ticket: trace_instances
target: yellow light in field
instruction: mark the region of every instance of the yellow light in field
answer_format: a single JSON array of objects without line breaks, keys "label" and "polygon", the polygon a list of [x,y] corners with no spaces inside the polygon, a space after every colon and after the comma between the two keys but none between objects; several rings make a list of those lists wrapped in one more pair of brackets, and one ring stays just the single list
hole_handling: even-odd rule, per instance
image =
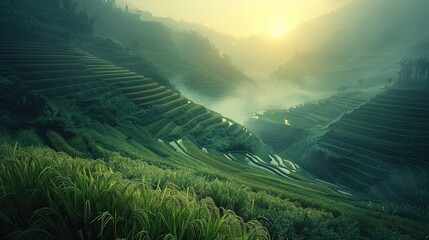
[{"label": "yellow light in field", "polygon": [[278,24],[274,26],[271,31],[271,35],[274,37],[279,37],[283,36],[286,31],[286,29],[284,25]]}]

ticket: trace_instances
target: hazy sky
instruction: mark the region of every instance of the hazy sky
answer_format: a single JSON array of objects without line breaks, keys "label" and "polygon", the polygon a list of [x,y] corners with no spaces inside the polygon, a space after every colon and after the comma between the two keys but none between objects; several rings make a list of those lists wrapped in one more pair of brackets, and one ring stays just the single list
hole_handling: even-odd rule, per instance
[{"label": "hazy sky", "polygon": [[254,34],[258,35],[262,34],[281,35],[283,32],[291,30],[300,23],[333,10],[344,5],[353,0],[122,0],[122,2],[127,2],[130,6],[139,7],[143,10],[149,10],[154,16],[169,17],[194,23],[201,23],[204,25],[235,36],[248,36]]}]

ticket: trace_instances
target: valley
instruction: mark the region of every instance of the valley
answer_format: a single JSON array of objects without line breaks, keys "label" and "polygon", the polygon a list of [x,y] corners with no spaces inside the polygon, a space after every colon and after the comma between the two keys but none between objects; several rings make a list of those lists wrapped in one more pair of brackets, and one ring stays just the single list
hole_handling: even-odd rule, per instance
[{"label": "valley", "polygon": [[[426,239],[428,235],[429,166],[428,161],[429,75],[426,58],[402,58],[395,68],[391,63],[382,81],[363,80],[349,85],[341,81],[341,74],[321,83],[328,91],[314,85],[306,94],[312,97],[302,101],[297,97],[302,89],[294,92],[295,86],[277,88],[278,92],[284,91],[281,99],[258,79],[252,79],[202,33],[176,29],[178,25],[170,21],[142,21],[142,14],[112,1],[93,0],[83,1],[62,0],[22,1],[8,0],[0,2],[0,145],[0,239]],[[322,68],[334,63],[316,58]],[[314,89],[319,89],[320,95],[310,95]],[[285,67],[276,72],[282,75]]]}]

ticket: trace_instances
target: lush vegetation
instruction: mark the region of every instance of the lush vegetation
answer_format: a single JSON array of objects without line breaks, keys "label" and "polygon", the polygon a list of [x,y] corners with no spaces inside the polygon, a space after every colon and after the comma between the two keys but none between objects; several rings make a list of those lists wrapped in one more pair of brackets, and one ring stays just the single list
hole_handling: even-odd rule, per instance
[{"label": "lush vegetation", "polygon": [[[112,172],[103,162],[73,159],[63,153],[56,153],[49,149],[35,148],[22,149],[16,145],[12,146],[2,144],[0,152],[0,210],[0,235],[7,239],[164,239],[268,239],[268,234],[258,221],[245,222],[231,211],[217,207],[211,198],[198,199],[193,190],[179,191],[175,185],[158,183],[154,185],[143,178],[139,180],[127,180],[120,174]],[[123,159],[112,159],[113,163],[117,164]]]},{"label": "lush vegetation", "polygon": [[[123,157],[117,152],[104,149],[103,161],[72,158],[63,153],[58,153],[46,148],[35,147],[23,148],[18,145],[2,144],[1,151],[0,183],[2,187],[0,204],[2,236],[36,238],[42,234],[53,239],[88,239],[95,238],[114,239],[120,237],[128,239],[171,237],[178,239],[214,239],[218,237],[232,238],[261,239],[267,238],[266,228],[274,239],[357,239],[360,235],[380,240],[388,237],[406,235],[416,238],[424,236],[425,224],[419,222],[427,220],[423,212],[409,207],[373,202],[359,202],[350,197],[339,197],[332,193],[328,198],[312,190],[304,183],[297,183],[297,189],[291,181],[285,187],[285,181],[253,171],[251,175],[226,174],[232,166],[224,165],[222,172],[203,165],[195,169],[187,169],[180,166],[189,166],[193,160],[167,162],[159,157],[153,156],[148,158],[140,154],[145,160]],[[133,152],[131,145],[123,148],[118,144],[118,152]],[[32,135],[28,132],[24,134],[28,138]],[[106,141],[112,141],[106,135]],[[174,159],[180,156],[170,156]]]},{"label": "lush vegetation", "polygon": [[[26,85],[38,91],[38,94],[43,96],[45,103],[47,98],[68,99],[66,105],[74,111],[81,111],[84,115],[101,122],[110,124],[111,126],[126,125],[130,122],[142,126],[155,137],[171,141],[177,140],[186,136],[192,139],[202,146],[214,148],[218,150],[247,150],[255,153],[263,151],[264,158],[268,158],[268,149],[257,137],[246,130],[240,125],[224,118],[219,114],[192,102],[173,90],[159,84],[148,78],[127,69],[122,68],[79,49],[70,50],[68,47],[49,46],[42,44],[34,44],[24,43],[16,44],[6,43],[0,46],[0,56],[5,57],[4,66],[10,70],[3,75],[9,79],[4,81],[17,85]],[[6,104],[10,101],[21,98],[28,99],[26,103],[35,111],[44,107],[31,102],[33,98],[23,91],[12,91],[5,94],[6,99],[5,107],[13,107],[17,104]],[[79,122],[79,118],[69,119],[69,122]]]},{"label": "lush vegetation", "polygon": [[344,114],[339,118],[320,131],[316,131],[313,135],[289,148],[289,153],[292,158],[300,161],[303,166],[321,178],[346,185],[353,189],[384,199],[416,205],[428,209],[429,190],[427,186],[427,170],[429,166],[427,162],[428,147],[427,130],[429,126],[427,121],[428,115],[428,106],[427,102],[429,94],[427,83],[422,81],[408,80],[404,79],[395,85],[362,104],[357,108]]},{"label": "lush vegetation", "polygon": [[[0,2],[0,32],[2,36],[2,41],[10,41],[30,39],[63,45],[68,44],[73,44],[85,49],[89,49],[94,53],[146,76],[166,86],[173,87],[161,70],[144,57],[136,52],[131,53],[129,48],[124,46],[120,43],[109,38],[103,39],[92,34],[98,16],[88,13],[84,4],[78,1],[70,0],[51,0],[35,1],[23,0],[17,1],[9,0]],[[112,9],[115,3],[100,1],[101,6]]]},{"label": "lush vegetation", "polygon": [[[265,239],[268,232],[273,239],[355,239],[362,237],[381,239],[388,237],[407,237],[420,238],[424,236],[427,218],[423,210],[409,206],[367,200],[338,193],[322,184],[305,180],[296,181],[280,178],[263,170],[247,166],[242,163],[228,160],[212,149],[208,155],[189,140],[184,140],[185,154],[172,150],[168,144],[153,141],[151,135],[143,128],[121,119],[116,129],[106,122],[74,107],[74,112],[70,112],[70,104],[62,99],[48,103],[47,112],[55,111],[49,105],[62,105],[63,109],[53,116],[45,115],[59,124],[53,125],[37,121],[30,125],[21,125],[10,131],[8,125],[2,125],[3,144],[1,151],[1,199],[0,204],[2,236],[35,239],[39,233],[57,240],[69,235],[70,239],[115,238],[148,238],[155,239],[159,237],[183,239],[196,238],[209,239],[213,236],[229,238]],[[18,147],[22,144],[39,146],[48,145],[62,153],[41,147]],[[18,113],[10,112],[2,117]],[[73,120],[71,125],[65,124]],[[238,153],[234,153],[238,160]]]},{"label": "lush vegetation", "polygon": [[[93,0],[78,0],[91,15],[97,16],[97,20],[94,27],[96,33],[102,36],[114,38],[122,43],[131,53],[136,54],[141,53],[148,58],[167,74],[171,81],[177,86],[185,87],[197,93],[214,98],[218,98],[230,95],[236,90],[244,85],[251,86],[253,90],[259,90],[253,80],[247,77],[240,71],[233,66],[230,57],[224,54],[211,43],[210,40],[196,32],[182,31],[178,31],[167,27],[159,22],[142,20],[142,12],[138,10],[130,9],[115,3],[115,1]],[[99,47],[93,45],[89,50],[93,51]],[[106,55],[105,51],[99,51],[100,53]],[[116,64],[122,64],[118,60]]]},{"label": "lush vegetation", "polygon": [[[139,14],[120,9],[111,1],[91,0],[86,7],[99,8],[99,20],[127,23],[136,31],[130,39],[122,39],[125,45],[110,38],[102,39],[92,35],[95,19],[73,0],[15,1],[0,1],[0,30],[1,36],[0,53],[0,239],[358,239],[422,239],[427,237],[428,216],[426,175],[427,137],[427,90],[391,89],[388,94],[378,96],[365,105],[379,90],[347,91],[315,104],[305,104],[287,111],[259,113],[254,116],[273,124],[266,137],[273,133],[286,133],[298,139],[285,139],[297,155],[307,157],[317,168],[319,176],[341,182],[348,187],[319,181],[295,164],[278,156],[253,132],[237,123],[187,99],[169,85],[164,75],[137,51],[150,50],[147,55],[164,62],[169,70],[192,70],[196,66],[205,73],[193,75],[219,80],[230,87],[229,78],[245,78],[208,40],[197,34],[186,32],[177,34],[157,23],[140,21]],[[349,187],[369,187],[387,174],[381,158],[376,161],[381,166],[370,166],[358,157],[380,154],[386,162],[402,152],[411,154],[413,158],[401,158],[401,166],[413,169],[406,184],[394,178],[382,184],[378,199],[355,193]],[[427,76],[427,72],[413,66],[412,76]],[[383,152],[377,153],[364,142],[376,143]],[[392,190],[401,193],[395,201],[384,201],[391,197]],[[277,142],[283,138],[277,134],[270,142]],[[353,146],[353,154],[340,144]],[[105,33],[113,30],[104,21]],[[395,145],[385,139],[394,135]],[[275,149],[282,151],[287,148],[278,144]],[[363,180],[356,180],[353,174],[361,176]],[[344,167],[342,160],[347,160],[350,164]],[[141,37],[142,42],[132,41]]]},{"label": "lush vegetation", "polygon": [[[300,162],[305,168],[319,177],[344,184],[354,189],[375,195],[379,198],[411,203],[422,206],[427,207],[425,203],[428,198],[426,174],[427,164],[425,160],[427,141],[425,136],[427,127],[427,84],[424,77],[420,77],[423,81],[415,80],[425,72],[416,67],[409,74],[413,73],[413,78],[402,79],[395,85],[390,85],[394,89],[353,90],[346,91],[316,103],[308,103],[286,110],[273,110],[255,114],[247,124],[262,136],[264,141],[272,143],[279,152],[284,151],[290,158]],[[308,134],[304,137],[294,134],[297,129],[305,130]],[[404,59],[403,63],[413,64],[417,62]],[[290,137],[284,141],[277,141],[286,136]],[[400,75],[405,71],[403,66]],[[415,192],[411,189],[420,189]],[[298,144],[293,146],[290,142]],[[286,126],[283,121],[288,121]]]},{"label": "lush vegetation", "polygon": [[72,0],[45,0],[41,2],[37,1],[22,0],[18,1],[10,0],[0,2],[1,11],[0,26],[0,31],[4,39],[25,38],[40,39],[46,41],[51,41],[55,42],[62,41],[67,41],[71,34],[88,34],[92,32],[95,21],[95,16],[89,16],[84,8],[81,8],[78,3]]},{"label": "lush vegetation", "polygon": [[[67,236],[76,239],[104,238],[108,239],[142,237],[154,238],[179,236],[178,239],[200,238],[204,239],[213,236],[224,236],[228,238],[266,239],[267,231],[273,239],[352,239],[362,237],[377,239],[395,236],[421,238],[424,234],[426,218],[425,212],[414,207],[363,200],[338,193],[324,185],[302,179],[298,181],[281,178],[264,170],[244,165],[239,159],[239,153],[233,153],[238,162],[224,158],[220,153],[209,149],[209,154],[203,152],[191,141],[183,139],[185,154],[172,150],[168,144],[157,142],[143,127],[117,116],[116,127],[67,100],[50,100],[41,113],[28,119],[26,123],[17,126],[13,129],[3,121],[1,131],[3,137],[1,175],[2,196],[0,203],[2,236],[35,238],[41,234],[57,239],[63,239]],[[8,108],[9,112],[2,111],[2,120],[9,116],[20,116],[16,109]],[[41,147],[20,148],[20,144],[39,146],[48,145],[64,154]],[[93,113],[101,112],[107,106],[90,104]],[[31,93],[20,89],[18,93],[24,97]],[[165,201],[158,201],[164,196]],[[62,106],[61,110],[54,106]]]},{"label": "lush vegetation", "polygon": [[295,143],[308,137],[311,132],[316,132],[316,133],[328,125],[333,121],[341,117],[346,112],[352,111],[385,89],[380,88],[358,89],[354,89],[341,92],[327,98],[312,102],[308,102],[286,109],[275,109],[257,112],[250,118],[246,121],[245,125],[257,133],[262,139],[265,142],[274,148],[278,153],[285,153],[288,148]]},{"label": "lush vegetation", "polygon": [[405,58],[401,59],[400,63],[401,69],[399,73],[399,80],[402,81],[419,81],[424,80],[429,81],[429,63],[428,59],[424,57],[421,57],[417,59],[411,58]]}]

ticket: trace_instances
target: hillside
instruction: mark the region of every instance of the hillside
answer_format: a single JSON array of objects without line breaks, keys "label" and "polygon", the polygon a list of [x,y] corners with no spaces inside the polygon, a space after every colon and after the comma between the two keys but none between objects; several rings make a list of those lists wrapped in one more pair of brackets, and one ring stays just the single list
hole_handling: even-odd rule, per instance
[{"label": "hillside", "polygon": [[[16,143],[15,147],[7,144],[2,148],[0,183],[12,192],[23,191],[27,194],[42,191],[43,195],[32,196],[33,206],[12,208],[11,203],[21,206],[29,204],[24,198],[16,199],[20,194],[2,194],[0,235],[12,237],[27,234],[33,238],[39,234],[37,226],[28,223],[23,219],[37,219],[47,208],[52,214],[40,220],[44,225],[44,230],[53,236],[64,231],[73,240],[77,234],[98,235],[108,239],[141,235],[156,238],[170,234],[180,239],[234,236],[228,229],[233,228],[235,236],[247,236],[251,239],[267,239],[268,233],[276,239],[291,236],[298,237],[304,234],[310,239],[322,236],[326,238],[356,238],[361,235],[377,238],[388,234],[401,235],[395,228],[401,225],[408,234],[413,229],[413,236],[422,236],[426,219],[420,210],[414,209],[410,219],[409,208],[393,212],[381,212],[383,203],[375,203],[369,207],[356,201],[346,188],[310,180],[298,165],[269,151],[267,163],[263,159],[263,144],[248,131],[229,120],[216,122],[218,115],[206,109],[202,116],[209,114],[207,118],[198,117],[186,122],[193,114],[169,114],[161,107],[176,106],[182,97],[142,76],[72,47],[32,42],[12,43],[1,43],[2,69],[2,82],[1,126],[2,142]],[[217,127],[222,131],[213,135],[225,133],[231,139],[248,139],[231,149],[222,149],[225,145],[213,145],[203,149],[200,134]],[[186,106],[197,109],[205,108],[186,100],[175,112]],[[384,235],[378,232],[384,222],[393,220],[392,228],[384,228]],[[374,211],[380,211],[377,220],[365,216]],[[315,226],[312,232],[305,232],[301,226]],[[191,226],[194,221],[207,222],[197,228]],[[36,175],[40,180],[31,185],[27,185]],[[170,201],[176,202],[185,201],[186,205],[171,205]],[[119,220],[102,222],[116,215]],[[152,201],[163,195],[166,201]],[[146,233],[136,232],[140,228],[148,228]],[[106,224],[114,229],[123,229],[116,231],[105,229]],[[201,209],[211,209],[209,213],[200,213]],[[190,225],[178,225],[186,219]],[[192,122],[197,128],[185,127]],[[57,202],[63,202],[66,206],[62,209]],[[192,129],[186,134],[179,129]],[[61,179],[70,179],[64,186]],[[284,221],[292,222],[286,229]],[[17,144],[34,147],[20,148]],[[42,146],[48,146],[58,152],[47,149]],[[232,227],[237,223],[244,228]],[[24,177],[10,173],[23,173]],[[359,227],[352,225],[357,219]],[[160,107],[158,116],[155,105]],[[148,192],[144,196],[136,192]],[[136,190],[128,192],[129,186]],[[17,213],[25,218],[16,218]],[[220,223],[218,228],[211,223]],[[369,227],[369,232],[360,232]]]},{"label": "hillside", "polygon": [[28,85],[30,90],[36,90],[49,99],[55,99],[60,104],[66,100],[67,104],[80,106],[92,117],[118,127],[125,131],[128,137],[134,139],[141,139],[142,137],[122,126],[121,120],[125,121],[129,120],[144,127],[144,132],[156,138],[174,142],[186,137],[198,143],[201,147],[223,151],[247,151],[254,152],[261,151],[262,159],[268,159],[269,150],[264,150],[263,143],[254,135],[232,120],[224,118],[219,114],[208,109],[187,99],[180,94],[134,72],[114,65],[79,49],[33,43],[4,43],[0,45],[0,54],[3,58],[4,75],[8,78],[24,79],[23,84]]},{"label": "hillside", "polygon": [[310,102],[285,110],[269,110],[257,113],[244,124],[254,131],[284,157],[300,164],[304,169],[329,182],[346,186],[360,193],[387,200],[425,206],[428,198],[428,176],[429,166],[427,162],[429,138],[427,139],[429,126],[427,121],[429,112],[428,99],[429,88],[426,80],[420,81],[415,80],[407,82],[401,81],[387,88],[378,88],[363,90],[350,90],[316,102]]},{"label": "hillside", "polygon": [[[429,93],[428,85],[417,84],[417,85],[406,84],[402,86],[395,86],[341,117],[338,121],[333,123],[311,142],[305,142],[311,146],[306,146],[308,154],[300,162],[317,175],[332,182],[337,182],[358,190],[371,194],[383,199],[392,199],[418,205],[425,205],[428,198],[427,191],[429,166],[427,162],[429,140],[427,131],[429,127],[427,119],[429,111],[428,101]],[[290,153],[292,157],[303,143],[299,143],[292,147]],[[413,189],[419,189],[418,193]]]},{"label": "hillside", "polygon": [[88,1],[79,1],[85,8],[90,16],[96,16],[97,20],[94,25],[94,32],[100,36],[112,38],[120,42],[132,52],[144,54],[150,61],[159,67],[166,75],[171,83],[182,92],[189,96],[190,98],[225,114],[224,109],[218,106],[225,98],[243,99],[243,101],[252,102],[254,107],[246,111],[249,113],[257,109],[259,102],[250,96],[263,94],[262,90],[258,87],[254,81],[233,65],[229,56],[220,51],[207,37],[196,31],[185,30],[170,24],[168,26],[164,25],[165,21],[160,22],[155,19],[146,19],[144,12],[127,10],[123,7],[99,0],[92,0]]},{"label": "hillside", "polygon": [[[365,1],[355,1],[341,8],[303,23],[281,37],[275,38],[268,36],[253,36],[238,38],[223,34],[203,26],[154,16],[147,12],[141,12],[141,18],[146,20],[160,22],[177,32],[184,30],[196,31],[209,37],[210,41],[236,66],[257,82],[270,97],[264,104],[259,104],[258,109],[278,108],[280,103],[286,108],[311,99],[315,100],[329,95],[346,86],[355,85],[366,87],[372,87],[385,84],[391,79],[397,79],[397,67],[398,59],[405,57],[428,55],[427,49],[429,38],[426,29],[419,23],[429,21],[426,14],[428,6],[424,0],[414,0],[407,2],[397,0],[393,1]],[[218,110],[222,109],[202,96],[201,100]],[[259,91],[249,93],[261,100]],[[186,88],[182,88],[187,94],[196,94]],[[205,79],[213,79],[213,74],[205,75]],[[249,101],[249,97],[242,93],[240,97]],[[201,80],[201,78],[190,76],[190,78]],[[182,80],[179,74],[178,80]]]},{"label": "hillside", "polygon": [[329,14],[319,17],[300,26],[291,33],[289,38],[284,40],[289,49],[293,49],[293,55],[272,74],[278,86],[295,85],[308,90],[336,91],[340,86],[358,82],[357,79],[365,79],[368,86],[386,83],[389,78],[397,79],[396,71],[398,60],[405,56],[424,56],[428,54],[426,46],[429,41],[429,32],[419,23],[428,21],[427,11],[429,6],[426,1],[414,0],[405,2],[397,0],[393,1],[357,1]]},{"label": "hillside", "polygon": [[[426,201],[413,205],[400,201],[391,201],[388,197],[366,194],[353,186],[353,182],[330,183],[316,178],[295,161],[288,160],[278,145],[273,148],[264,142],[265,137],[206,106],[189,99],[170,84],[167,78],[148,54],[130,49],[127,44],[118,40],[97,35],[93,30],[97,20],[84,8],[72,0],[0,1],[0,166],[0,239],[256,239],[424,239],[427,235],[428,215]],[[409,93],[414,87],[407,85],[410,89],[402,93],[403,88],[358,90],[344,93],[320,103],[320,107],[308,104],[287,112],[291,126],[305,128],[309,137],[322,125],[327,126],[326,135],[344,110],[356,111],[389,92],[412,95],[413,110],[425,110],[427,106],[417,103],[427,98],[425,89]],[[295,153],[305,157],[308,149],[298,148],[309,138],[299,138],[289,149],[297,146]],[[110,20],[120,22],[125,15],[115,16],[114,1],[106,1],[104,5],[113,11]],[[299,122],[307,116],[302,112],[317,110],[308,121]],[[423,122],[423,130],[416,137],[425,140],[426,126]],[[157,38],[158,27],[144,36]],[[426,113],[418,114],[415,124],[426,119]],[[426,144],[419,146],[418,156],[425,154]],[[332,102],[341,108],[326,111]],[[382,105],[397,101],[388,97]],[[423,161],[407,161],[413,166]],[[409,77],[408,72],[403,72],[404,80]],[[423,195],[428,191],[421,187]],[[298,159],[304,166],[305,161]]]},{"label": "hillside", "polygon": [[383,92],[384,88],[371,88],[369,89],[357,89],[349,90],[339,93],[327,98],[316,101],[306,102],[287,109],[274,109],[257,112],[244,123],[248,127],[257,133],[263,140],[266,143],[273,147],[278,153],[286,153],[287,148],[300,140],[304,139],[313,132],[318,131],[327,125],[341,117],[345,113],[351,111],[372,98],[378,93]]},{"label": "hillside", "polygon": [[[429,21],[427,16],[428,6],[426,1],[422,0],[403,1],[395,0],[373,1],[355,1],[337,10],[314,18],[299,25],[291,31],[280,37],[262,36],[257,35],[240,38],[230,38],[217,35],[212,32],[212,40],[224,52],[231,56],[232,62],[241,69],[281,103],[286,107],[292,106],[310,100],[315,100],[331,95],[341,87],[352,85],[361,85],[365,87],[372,87],[385,84],[391,77],[394,81],[397,77],[397,60],[406,57],[427,56],[428,52],[429,35],[427,29],[420,23]],[[365,84],[359,83],[362,78]]]}]

